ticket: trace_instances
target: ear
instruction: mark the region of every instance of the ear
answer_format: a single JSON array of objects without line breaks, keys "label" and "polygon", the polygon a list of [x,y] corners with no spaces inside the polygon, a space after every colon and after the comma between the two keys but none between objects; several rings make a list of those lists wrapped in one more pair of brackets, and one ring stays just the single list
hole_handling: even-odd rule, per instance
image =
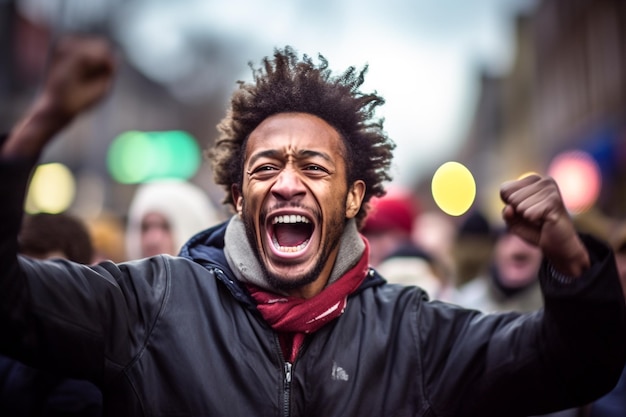
[{"label": "ear", "polygon": [[359,180],[354,182],[348,191],[346,202],[346,218],[350,219],[355,217],[359,211],[363,200],[366,188],[365,183],[361,180]]},{"label": "ear", "polygon": [[238,186],[234,183],[231,187],[231,192],[232,198],[235,204],[235,207],[237,212],[240,216],[242,215],[243,203],[243,197],[240,191]]}]

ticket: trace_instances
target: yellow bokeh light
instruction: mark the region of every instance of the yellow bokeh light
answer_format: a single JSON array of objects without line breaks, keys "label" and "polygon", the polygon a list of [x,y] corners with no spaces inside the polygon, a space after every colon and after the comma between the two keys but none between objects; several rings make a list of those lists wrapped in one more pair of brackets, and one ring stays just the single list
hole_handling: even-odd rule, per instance
[{"label": "yellow bokeh light", "polygon": [[58,163],[40,164],[36,169],[31,180],[26,200],[25,210],[29,213],[37,213],[41,212],[52,213],[59,213],[67,210],[74,200],[76,187],[74,178],[71,172],[65,165]]},{"label": "yellow bokeh light", "polygon": [[472,174],[465,166],[457,162],[452,161],[445,163],[439,167],[433,176],[431,185],[432,193],[435,202],[443,212],[453,216],[459,216],[463,214],[470,208],[474,201],[476,194],[476,185]]},{"label": "yellow bokeh light", "polygon": [[534,175],[540,175],[537,172],[533,171],[527,171],[520,175],[519,175],[517,179],[520,180],[527,177]]}]

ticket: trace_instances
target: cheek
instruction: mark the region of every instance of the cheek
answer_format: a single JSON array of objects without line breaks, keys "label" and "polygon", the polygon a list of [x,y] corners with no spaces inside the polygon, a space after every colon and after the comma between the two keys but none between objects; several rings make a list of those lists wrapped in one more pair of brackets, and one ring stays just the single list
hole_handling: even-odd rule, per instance
[{"label": "cheek", "polygon": [[242,198],[242,202],[243,210],[249,214],[253,213],[258,212],[263,200],[263,192],[257,187],[252,186],[248,186],[244,195]]},{"label": "cheek", "polygon": [[240,215],[243,219],[247,227],[256,234],[260,233],[261,223],[264,219],[261,219],[263,210],[264,194],[258,190],[255,190],[254,187],[249,186],[241,199],[240,207],[241,207]]},{"label": "cheek", "polygon": [[327,195],[328,203],[333,206],[337,206],[341,205],[342,209],[346,209],[346,204],[348,193],[347,189],[344,185],[332,184],[328,184],[318,191],[316,195]]}]

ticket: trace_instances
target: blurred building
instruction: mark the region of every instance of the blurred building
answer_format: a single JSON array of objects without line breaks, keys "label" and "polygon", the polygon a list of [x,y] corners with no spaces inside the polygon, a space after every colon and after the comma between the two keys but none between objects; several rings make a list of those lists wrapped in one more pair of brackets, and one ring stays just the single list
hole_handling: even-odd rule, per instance
[{"label": "blurred building", "polygon": [[626,3],[621,0],[541,0],[530,14],[516,17],[516,55],[509,73],[503,76],[483,72],[480,76],[481,89],[472,124],[459,157],[475,174],[478,183],[486,185],[478,195],[478,202],[492,214],[499,215],[500,207],[496,201],[498,185],[505,180],[516,178],[531,171],[546,173],[551,162],[562,152],[575,149],[588,152],[598,164],[602,177],[602,188],[595,205],[609,215],[623,214],[626,209]]},{"label": "blurred building", "polygon": [[590,153],[599,164],[603,178],[603,188],[597,205],[610,215],[626,213],[626,2],[619,0],[545,0],[540,3],[534,17],[535,70],[534,113],[535,147],[541,149],[543,155],[552,156],[558,152],[575,147]]},{"label": "blurred building", "polygon": [[[67,0],[0,0],[0,45],[5,53],[0,56],[0,131],[6,131],[21,113],[37,88],[48,51],[56,35],[71,30],[102,34],[114,39],[120,51],[119,73],[111,97],[95,111],[82,117],[45,151],[41,162],[58,161],[67,165],[88,190],[101,187],[101,196],[88,195],[87,201],[77,201],[75,207],[86,207],[96,200],[109,206],[104,208],[120,214],[127,208],[136,186],[116,183],[107,173],[106,154],[113,140],[127,130],[157,131],[178,129],[189,132],[204,149],[216,135],[215,125],[224,114],[227,98],[235,86],[232,77],[250,55],[254,41],[236,32],[220,33],[210,25],[176,20],[166,2],[157,2],[159,11],[140,8],[152,2],[128,2],[121,0],[74,2]],[[501,205],[498,198],[499,183],[530,171],[545,172],[552,159],[563,151],[574,148],[588,151],[601,167],[603,186],[596,205],[609,214],[626,213],[626,70],[626,3],[622,0],[536,0],[535,8],[515,20],[515,57],[509,72],[504,75],[484,71],[478,76],[480,91],[472,124],[456,159],[466,164],[474,174],[478,185],[476,205],[487,214],[499,217]],[[206,163],[192,181],[202,185],[217,201],[223,193],[213,185]],[[417,195],[430,196],[429,183],[416,185]],[[40,14],[22,11],[26,4],[39,4]],[[179,25],[180,33],[163,26],[163,21]],[[101,178],[101,185],[96,188],[88,178]],[[426,210],[433,203],[430,198],[423,198]],[[87,193],[79,192],[76,199],[82,199]],[[143,65],[138,56],[145,52]]]},{"label": "blurred building", "polygon": [[[107,153],[115,138],[127,131],[157,132],[178,130],[189,133],[200,149],[206,148],[217,134],[215,127],[224,114],[225,100],[234,85],[223,82],[223,78],[212,73],[213,83],[221,87],[211,89],[209,94],[189,100],[181,99],[163,84],[149,77],[138,68],[114,30],[112,22],[116,16],[115,11],[122,8],[119,1],[70,3],[66,0],[37,1],[0,0],[0,45],[4,53],[0,56],[0,132],[7,132],[32,100],[40,84],[50,50],[57,37],[64,33],[76,32],[103,36],[112,40],[117,48],[117,73],[114,86],[108,97],[93,110],[80,117],[53,142],[46,148],[40,159],[41,163],[53,161],[62,163],[71,170],[77,185],[76,199],[70,209],[83,217],[96,216],[108,210],[123,218],[138,184],[123,184],[112,179],[107,166]],[[202,164],[196,174],[189,180],[202,186],[216,200],[223,194],[212,182],[208,164]],[[204,91],[211,82],[195,77],[196,89]],[[87,207],[91,212],[81,212]]]},{"label": "blurred building", "polygon": [[3,132],[11,126],[37,87],[44,64],[49,40],[48,31],[42,27],[33,24],[22,18],[17,11],[16,4],[11,1],[0,1],[0,47],[3,52],[0,56],[0,126]]}]

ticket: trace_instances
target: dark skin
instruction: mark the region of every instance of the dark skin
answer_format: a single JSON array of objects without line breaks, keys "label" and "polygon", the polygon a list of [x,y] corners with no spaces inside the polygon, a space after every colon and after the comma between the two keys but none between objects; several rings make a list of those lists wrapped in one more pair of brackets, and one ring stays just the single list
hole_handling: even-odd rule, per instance
[{"label": "dark skin", "polygon": [[518,180],[506,182],[501,185],[500,195],[504,203],[503,216],[509,230],[525,240],[541,249],[543,254],[560,273],[574,277],[581,275],[590,265],[589,255],[578,235],[571,218],[565,207],[556,183],[552,178],[533,175]]},{"label": "dark skin", "polygon": [[[233,198],[246,225],[250,241],[255,243],[257,256],[265,268],[267,278],[274,288],[281,288],[291,295],[302,298],[310,298],[322,291],[328,280],[339,250],[338,243],[343,232],[346,219],[354,218],[359,211],[365,190],[364,181],[356,181],[348,186],[344,156],[345,151],[340,134],[323,120],[307,113],[280,113],[266,118],[251,134],[246,149],[244,168],[249,173],[244,179],[242,189],[233,188]],[[274,243],[273,219],[286,216],[296,216],[308,218],[313,231],[307,242],[283,243],[290,248],[281,248],[277,238]]]},{"label": "dark skin", "polygon": [[[111,86],[114,74],[114,59],[112,50],[105,40],[90,38],[68,38],[62,40],[54,52],[42,90],[24,116],[11,132],[0,153],[4,158],[15,157],[36,158],[51,139],[60,131],[71,123],[74,118],[94,105],[104,97]],[[538,247],[559,273],[574,277],[579,276],[590,266],[589,254],[577,234],[572,221],[564,205],[556,183],[552,178],[534,175],[502,184],[500,194],[504,204],[503,217],[509,229],[530,243]],[[328,275],[323,273],[313,285],[308,284],[308,289],[314,288],[313,294],[322,290]],[[313,296],[309,291],[304,297]]]}]

